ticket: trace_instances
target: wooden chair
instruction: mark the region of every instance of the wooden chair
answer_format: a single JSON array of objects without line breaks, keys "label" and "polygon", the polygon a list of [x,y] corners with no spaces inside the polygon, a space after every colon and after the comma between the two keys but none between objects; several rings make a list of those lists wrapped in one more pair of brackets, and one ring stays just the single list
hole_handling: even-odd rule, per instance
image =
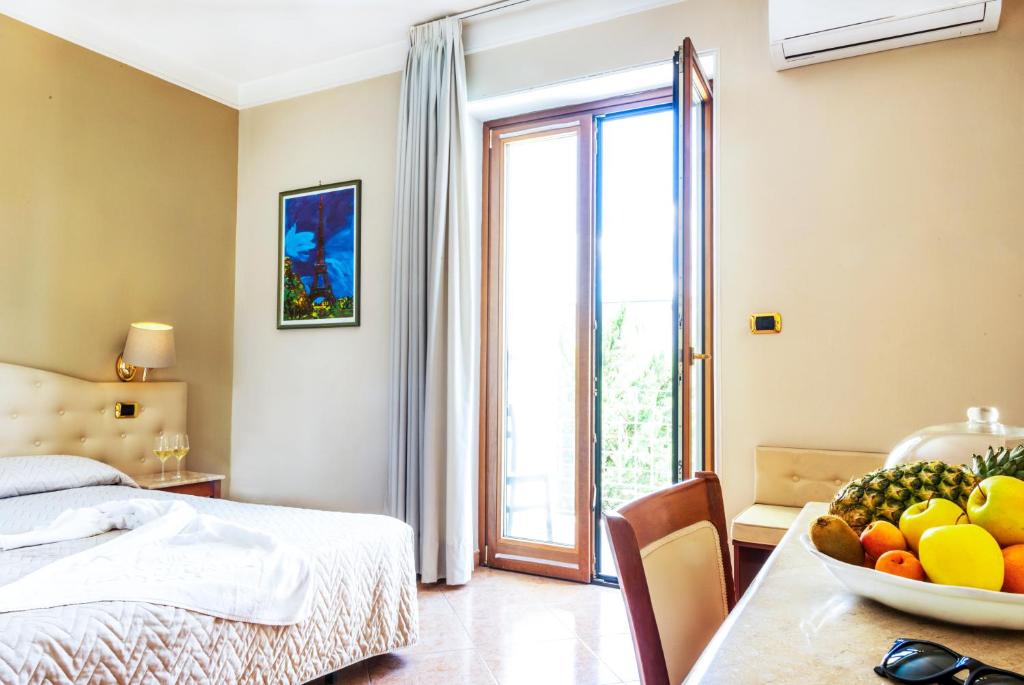
[{"label": "wooden chair", "polygon": [[611,545],[625,601],[642,685],[679,685],[736,602],[729,558],[724,510],[719,480],[714,473],[700,472],[694,478],[635,500],[605,515]]}]

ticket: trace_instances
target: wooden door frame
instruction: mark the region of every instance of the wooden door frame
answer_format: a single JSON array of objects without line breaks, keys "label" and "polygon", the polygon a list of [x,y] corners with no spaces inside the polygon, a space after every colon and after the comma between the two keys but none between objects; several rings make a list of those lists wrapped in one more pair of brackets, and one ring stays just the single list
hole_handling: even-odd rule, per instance
[{"label": "wooden door frame", "polygon": [[[497,533],[503,492],[497,478],[487,478],[487,473],[503,473],[501,440],[503,383],[501,274],[500,268],[504,234],[502,213],[503,191],[500,174],[495,174],[493,169],[501,169],[504,162],[504,146],[499,143],[503,136],[514,136],[516,140],[527,140],[572,129],[577,135],[577,163],[578,185],[584,190],[577,199],[577,300],[575,331],[577,344],[575,366],[575,397],[585,397],[587,380],[591,375],[592,348],[585,329],[593,315],[592,268],[593,243],[588,228],[591,222],[588,189],[593,181],[587,161],[591,153],[592,120],[585,116],[565,114],[538,121],[524,121],[489,128],[488,147],[490,197],[497,200],[488,204],[487,283],[487,338],[490,343],[483,351],[488,361],[481,381],[486,383],[486,394],[481,395],[486,405],[485,431],[487,451],[482,473],[485,481],[484,518],[484,538],[485,562],[492,563],[501,546],[508,549],[500,565],[512,570],[534,572],[542,569],[550,575],[576,581],[589,580],[590,566],[581,560],[589,558],[591,534],[577,526],[573,547],[564,550],[553,544],[524,540],[498,539]],[[577,402],[574,429],[576,484],[587,484],[591,479],[589,435],[593,432],[592,406]],[[588,510],[590,489],[585,486],[577,488],[574,506],[578,522],[582,511]],[[538,562],[527,561],[525,557],[549,559],[550,564],[538,568]]]},{"label": "wooden door frame", "polygon": [[[679,91],[677,95],[679,103],[680,130],[689,131],[693,88],[700,90],[705,102],[702,108],[703,149],[699,151],[703,158],[704,180],[702,184],[703,218],[702,232],[704,249],[703,260],[703,353],[711,356],[703,360],[703,424],[700,428],[703,434],[704,459],[700,471],[717,471],[715,444],[715,369],[717,365],[714,328],[715,315],[714,300],[715,273],[714,268],[714,105],[713,82],[704,75],[697,52],[691,40],[686,37],[680,50],[679,61]],[[684,313],[688,311],[685,304],[690,295],[690,280],[685,277],[687,256],[685,243],[687,233],[685,229],[680,231],[680,261],[679,268],[681,307]],[[692,340],[689,326],[682,325],[680,381],[694,365]],[[693,470],[690,435],[681,429],[681,479],[692,478]],[[681,136],[679,157],[680,179],[688,179],[688,162],[694,153],[689,136]],[[680,389],[682,396],[679,403],[681,416],[676,419],[682,427],[688,424],[691,410],[691,392],[685,384]],[[680,213],[682,225],[687,223],[686,209],[692,205],[692,188],[688,180],[681,180]]]},{"label": "wooden door frame", "polygon": [[[488,532],[496,530],[499,496],[497,479],[487,479],[488,472],[496,472],[500,447],[501,361],[500,357],[501,297],[499,264],[502,232],[500,179],[491,169],[501,161],[500,146],[493,146],[493,141],[504,133],[578,121],[581,151],[579,173],[581,191],[578,210],[580,230],[577,290],[584,303],[577,308],[577,360],[576,397],[591,399],[594,391],[594,334],[595,311],[594,292],[595,237],[594,214],[594,116],[672,102],[672,88],[663,88],[644,92],[493,120],[483,124],[481,311],[480,430],[478,501],[478,563],[488,564],[491,545]],[[593,472],[595,427],[593,400],[578,406],[576,419],[577,481],[587,486],[579,488],[576,504],[577,518],[577,541],[580,557],[585,548],[588,561],[575,569],[554,566],[546,569],[551,575],[588,583],[594,574],[593,542],[594,532],[593,502],[595,497]],[[536,571],[536,565],[504,559],[502,565],[515,570]],[[581,524],[588,531],[584,536],[579,533]]]}]

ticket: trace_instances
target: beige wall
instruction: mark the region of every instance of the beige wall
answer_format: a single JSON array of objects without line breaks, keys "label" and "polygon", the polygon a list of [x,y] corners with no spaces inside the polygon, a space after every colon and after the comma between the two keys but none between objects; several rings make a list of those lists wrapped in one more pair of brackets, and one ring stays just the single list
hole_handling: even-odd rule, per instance
[{"label": "beige wall", "polygon": [[[232,469],[234,496],[242,499],[357,511],[384,512],[386,495],[387,409],[390,314],[392,210],[394,191],[395,140],[400,79],[394,74],[300,98],[241,111],[240,122],[235,337],[235,374]],[[362,179],[361,327],[279,330],[275,329],[278,192],[351,179]]]},{"label": "beige wall", "polygon": [[190,398],[188,423],[193,447],[189,467],[227,473],[230,441],[237,111],[0,15],[0,316],[0,361],[39,367],[93,380],[115,380],[113,365],[131,321],[145,319],[171,322],[176,328],[178,364],[155,377],[188,381]]},{"label": "beige wall", "polygon": [[[1024,299],[1024,204],[1024,4],[1004,3],[1000,31],[776,73],[767,55],[767,2],[763,0],[687,0],[676,5],[472,56],[467,67],[473,90],[479,97],[668,57],[685,34],[702,50],[719,50],[718,104],[720,108],[719,203],[721,426],[727,508],[731,514],[752,500],[754,449],[757,444],[886,451],[904,435],[924,425],[961,419],[967,405],[985,403],[1000,406],[1006,421],[1024,425],[1024,320],[1019,316]],[[785,328],[780,336],[751,336],[746,319],[751,312],[781,310]]]},{"label": "beige wall", "polygon": [[[1024,169],[1024,6],[1004,2],[1000,32],[776,73],[767,59],[767,0],[688,0],[678,4],[468,57],[470,97],[481,97],[669,58],[683,36],[690,35],[701,50],[718,50],[721,449],[728,510],[733,513],[752,500],[754,447],[759,444],[886,451],[902,436],[924,425],[959,419],[968,404],[995,403],[1010,422],[1024,423],[1024,324],[1018,321],[1024,290],[1019,264],[1024,252],[1020,191]],[[395,75],[248,111],[241,114],[234,444],[235,489],[247,497],[378,511],[384,502],[391,201],[398,79]],[[365,179],[364,323],[361,329],[277,332],[273,327],[276,196],[280,190],[348,178]],[[781,310],[785,328],[780,336],[750,336],[747,321],[750,312]]]}]

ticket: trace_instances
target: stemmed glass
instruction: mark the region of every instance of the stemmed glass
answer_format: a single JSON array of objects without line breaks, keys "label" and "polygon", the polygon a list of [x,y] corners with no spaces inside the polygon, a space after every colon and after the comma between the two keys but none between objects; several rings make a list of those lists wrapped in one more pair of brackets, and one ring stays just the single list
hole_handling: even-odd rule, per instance
[{"label": "stemmed glass", "polygon": [[189,439],[187,434],[183,433],[179,433],[174,435],[173,454],[177,461],[177,465],[175,479],[182,479],[181,468],[181,464],[184,458],[189,453]]},{"label": "stemmed glass", "polygon": [[168,458],[172,456],[172,449],[169,437],[165,435],[161,434],[154,438],[153,453],[160,460],[161,466],[161,472],[159,480],[163,481],[167,480],[165,473],[165,464]]}]

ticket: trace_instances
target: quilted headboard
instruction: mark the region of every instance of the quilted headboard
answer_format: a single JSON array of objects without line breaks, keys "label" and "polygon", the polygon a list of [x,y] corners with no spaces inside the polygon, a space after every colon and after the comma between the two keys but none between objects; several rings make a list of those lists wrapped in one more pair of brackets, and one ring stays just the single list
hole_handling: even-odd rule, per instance
[{"label": "quilted headboard", "polygon": [[[60,454],[86,456],[109,464],[132,476],[159,470],[159,463],[151,452],[154,437],[162,432],[184,432],[186,428],[187,384],[182,382],[93,382],[28,367],[0,363],[0,456]],[[116,402],[138,402],[139,410],[137,418],[115,418]]]}]

